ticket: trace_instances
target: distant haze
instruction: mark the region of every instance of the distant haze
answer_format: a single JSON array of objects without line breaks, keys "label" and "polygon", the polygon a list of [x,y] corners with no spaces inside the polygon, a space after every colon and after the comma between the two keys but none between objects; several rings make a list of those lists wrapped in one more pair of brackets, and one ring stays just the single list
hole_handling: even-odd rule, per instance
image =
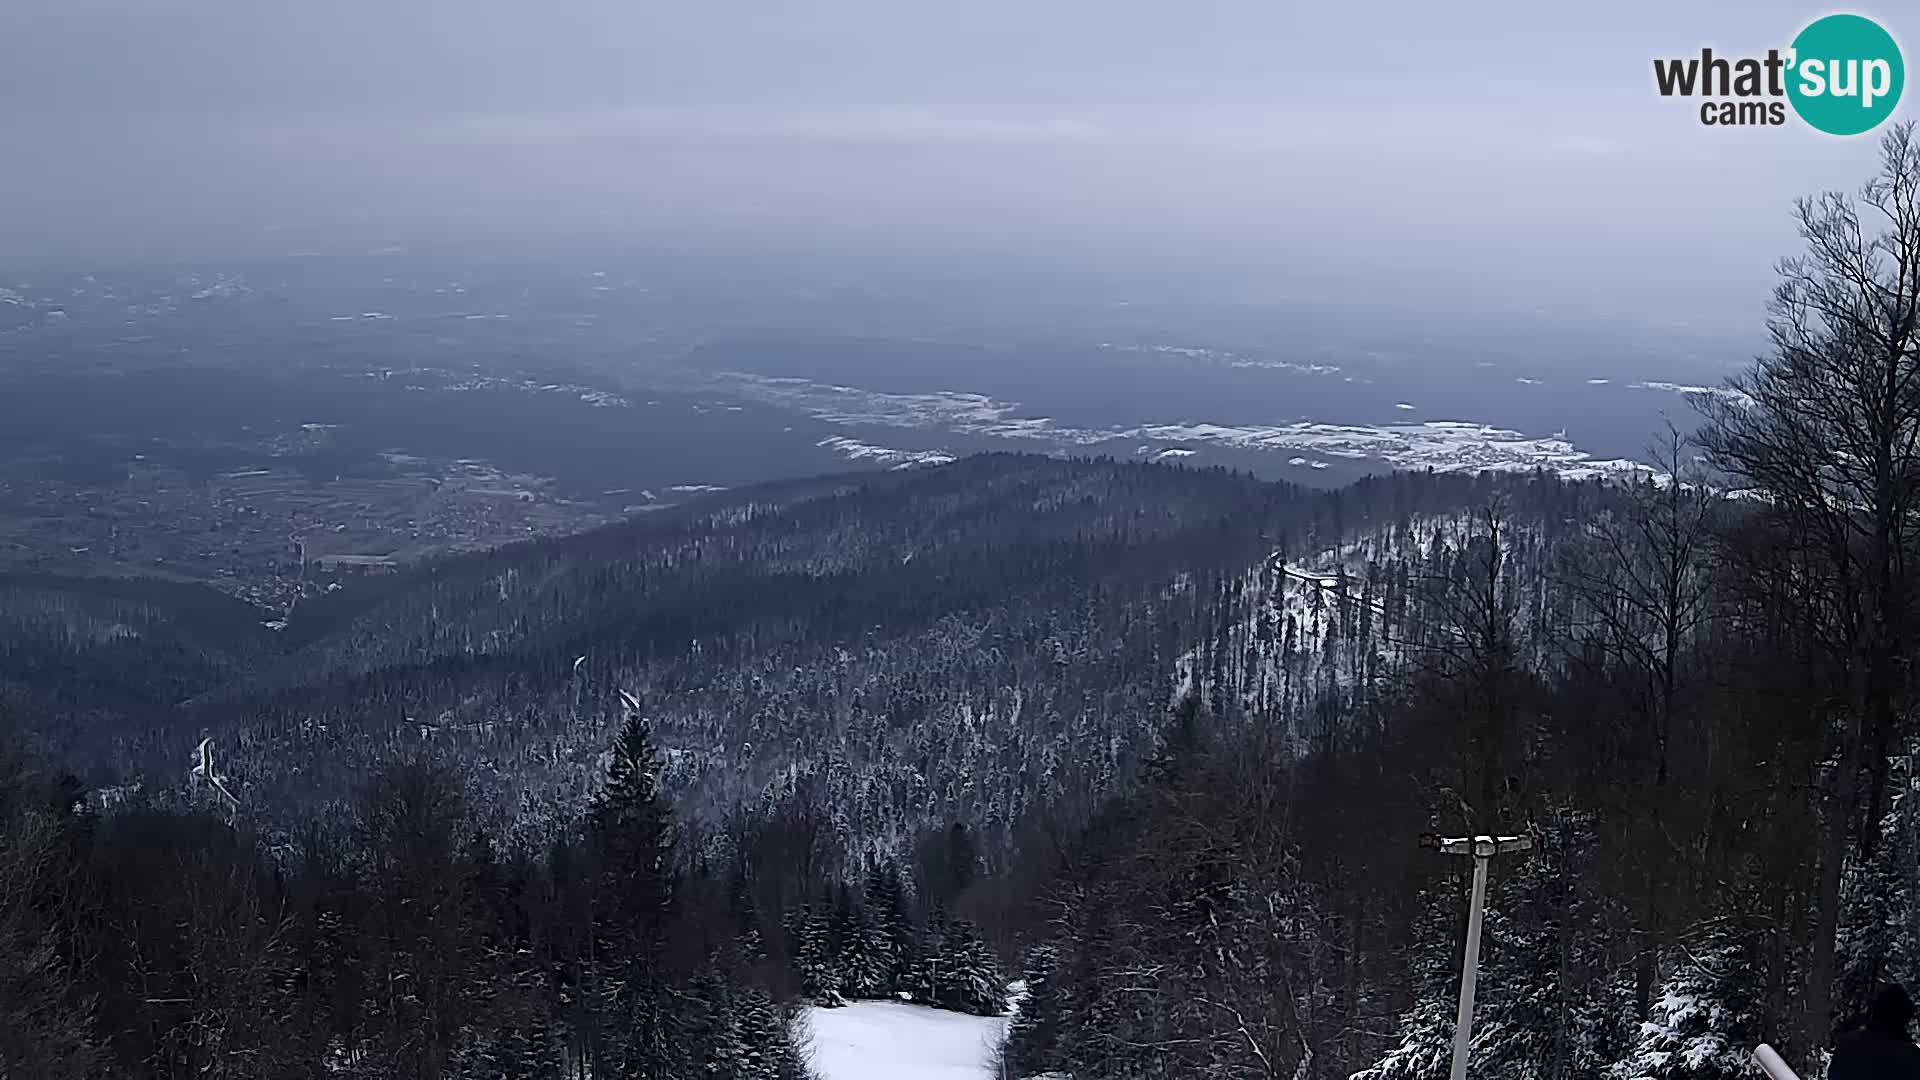
[{"label": "distant haze", "polygon": [[[1288,3],[1281,0],[561,0],[542,4],[479,0],[8,0],[0,6],[0,259],[273,252],[313,247],[340,235],[501,245],[660,228],[801,237],[803,244],[881,246],[933,259],[954,249],[1231,274],[1253,295],[1307,287],[1362,302],[1388,291],[1454,302],[1734,328],[1757,325],[1775,257],[1792,250],[1789,205],[1795,194],[1858,184],[1872,165],[1874,139],[1832,140],[1803,128],[1703,129],[1691,105],[1654,95],[1650,59],[1714,48],[1764,52],[1826,9],[1788,3]],[[1920,19],[1860,7],[1915,43]]]}]

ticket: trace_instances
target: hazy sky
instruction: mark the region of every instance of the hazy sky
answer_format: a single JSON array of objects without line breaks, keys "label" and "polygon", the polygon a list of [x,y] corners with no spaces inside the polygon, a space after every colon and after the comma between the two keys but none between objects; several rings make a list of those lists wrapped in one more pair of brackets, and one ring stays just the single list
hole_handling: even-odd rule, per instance
[{"label": "hazy sky", "polygon": [[[1311,274],[1317,266],[1395,268],[1395,281],[1528,303],[1731,324],[1757,319],[1774,258],[1791,248],[1788,207],[1795,194],[1859,182],[1872,162],[1872,139],[1834,140],[1799,127],[1717,130],[1700,126],[1694,106],[1654,95],[1650,59],[1716,50],[1761,53],[1828,9],[1796,3],[1347,2],[1304,4],[1274,0],[687,0],[4,0],[0,6],[0,253],[183,253],[299,247],[345,222],[410,235],[660,226],[803,227],[905,238],[935,256],[944,244],[1150,262],[1157,258]],[[1920,16],[1861,6],[1906,41],[1920,41]]]}]

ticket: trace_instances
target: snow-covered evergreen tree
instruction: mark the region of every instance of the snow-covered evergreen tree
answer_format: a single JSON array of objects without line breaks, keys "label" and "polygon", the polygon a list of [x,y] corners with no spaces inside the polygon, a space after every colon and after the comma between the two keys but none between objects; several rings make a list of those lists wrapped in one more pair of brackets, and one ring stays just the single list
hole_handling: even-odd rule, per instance
[{"label": "snow-covered evergreen tree", "polygon": [[977,1015],[1000,1015],[1006,1011],[1006,983],[991,947],[970,924],[961,919],[946,923],[942,937],[942,961],[932,971],[932,1003]]},{"label": "snow-covered evergreen tree", "polygon": [[750,989],[742,992],[738,1000],[738,1037],[744,1053],[744,1063],[734,1080],[812,1080],[802,1051],[804,1023],[799,1013],[781,1006],[760,990]]},{"label": "snow-covered evergreen tree", "polygon": [[837,1007],[846,1003],[842,991],[843,977],[838,967],[832,944],[829,915],[817,907],[808,906],[793,913],[788,920],[788,934],[792,943],[794,970],[799,982],[802,995],[815,1004],[825,1007]]},{"label": "snow-covered evergreen tree", "polygon": [[622,1075],[641,1079],[674,1077],[686,1055],[678,997],[660,979],[667,930],[675,899],[672,813],[660,790],[658,761],[649,725],[637,703],[627,698],[624,725],[614,747],[606,785],[595,799],[588,818],[600,871],[594,898],[595,927],[600,937],[595,975],[602,1032],[611,1066]]},{"label": "snow-covered evergreen tree", "polygon": [[1452,928],[1459,917],[1453,913],[1454,891],[1436,882],[1423,891],[1417,938],[1410,965],[1416,996],[1399,1024],[1399,1040],[1373,1066],[1356,1074],[1351,1080],[1437,1080],[1448,1075],[1456,1026],[1459,959],[1454,953]]},{"label": "snow-covered evergreen tree", "polygon": [[845,995],[856,998],[880,998],[888,996],[893,990],[894,960],[891,938],[873,911],[863,904],[849,906],[839,938],[839,967],[843,977]]},{"label": "snow-covered evergreen tree", "polygon": [[1419,997],[1401,1022],[1399,1043],[1370,1068],[1356,1074],[1352,1080],[1436,1080],[1447,1075],[1450,1065],[1456,1018],[1455,1003],[1443,996],[1429,994]]},{"label": "snow-covered evergreen tree", "polygon": [[735,989],[715,969],[707,968],[697,974],[687,992],[694,1006],[690,1011],[686,1045],[697,1055],[691,1074],[703,1080],[727,1080],[748,1074],[748,1050],[743,1036],[740,1010]]},{"label": "snow-covered evergreen tree", "polygon": [[1850,860],[1844,882],[1845,915],[1838,944],[1842,972],[1834,995],[1837,1026],[1843,1029],[1863,1023],[1867,1006],[1878,984],[1890,981],[1912,986],[1920,976],[1920,881],[1920,776],[1907,775],[1913,758],[1902,759],[1890,808],[1880,822],[1878,842],[1870,858]]},{"label": "snow-covered evergreen tree", "polygon": [[740,963],[749,967],[764,962],[767,957],[765,937],[762,930],[760,914],[753,901],[749,882],[743,866],[736,865],[729,873],[727,881],[727,903],[734,936],[734,944]]},{"label": "snow-covered evergreen tree", "polygon": [[1050,1072],[1060,1067],[1060,1033],[1063,1005],[1055,976],[1059,961],[1058,949],[1048,942],[1029,949],[1022,966],[1025,994],[1011,1023],[1005,1050],[1007,1064],[1017,1075],[1026,1076]]},{"label": "snow-covered evergreen tree", "polygon": [[[1475,1077],[1522,1080],[1546,1076],[1592,1076],[1616,1062],[1630,1041],[1631,980],[1605,957],[1605,939],[1594,931],[1606,900],[1580,885],[1577,863],[1590,855],[1591,834],[1581,821],[1562,815],[1541,831],[1535,851],[1526,858],[1495,862],[1484,918],[1469,1071]],[[1363,1075],[1372,1080],[1428,1080],[1448,1074],[1456,1023],[1462,916],[1455,891],[1437,883],[1430,892],[1419,925],[1420,943],[1415,964],[1423,991],[1402,1022],[1400,1043]]]},{"label": "snow-covered evergreen tree", "polygon": [[922,944],[911,914],[905,886],[897,866],[889,863],[878,868],[870,874],[864,886],[862,907],[865,917],[885,943],[885,955],[889,968],[884,990],[890,995],[911,991],[915,973],[918,969]]},{"label": "snow-covered evergreen tree", "polygon": [[1613,1080],[1725,1080],[1753,1076],[1751,1054],[1762,1038],[1761,992],[1765,984],[1764,973],[1751,963],[1745,950],[1735,939],[1723,938],[1693,951],[1666,981],[1630,1053],[1610,1070]]}]

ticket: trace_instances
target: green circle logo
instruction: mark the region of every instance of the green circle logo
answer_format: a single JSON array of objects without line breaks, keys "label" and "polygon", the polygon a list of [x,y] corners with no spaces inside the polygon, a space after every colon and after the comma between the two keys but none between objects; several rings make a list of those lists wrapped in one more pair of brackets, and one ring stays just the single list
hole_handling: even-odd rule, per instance
[{"label": "green circle logo", "polygon": [[1794,40],[1787,96],[1798,115],[1814,128],[1831,135],[1850,136],[1870,131],[1889,117],[1899,101],[1904,84],[1904,66],[1899,47],[1890,34],[1873,20],[1852,13],[1825,16],[1804,28]]}]

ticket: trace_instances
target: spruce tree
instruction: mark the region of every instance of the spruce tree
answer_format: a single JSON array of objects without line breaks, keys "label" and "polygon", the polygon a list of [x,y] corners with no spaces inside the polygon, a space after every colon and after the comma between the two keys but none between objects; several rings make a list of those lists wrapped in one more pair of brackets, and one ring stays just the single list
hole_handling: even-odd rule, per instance
[{"label": "spruce tree", "polygon": [[761,927],[760,913],[753,900],[750,881],[744,865],[737,860],[729,872],[727,883],[727,905],[734,935],[737,958],[741,965],[752,969],[767,960],[765,939]]},{"label": "spruce tree", "polygon": [[1460,956],[1455,950],[1457,892],[1435,881],[1423,888],[1415,926],[1415,940],[1407,947],[1415,996],[1400,1021],[1398,1042],[1387,1050],[1371,1067],[1355,1075],[1352,1080],[1431,1080],[1448,1074],[1455,1030]]},{"label": "spruce tree", "polygon": [[1760,1002],[1765,986],[1764,973],[1753,964],[1750,952],[1730,936],[1724,936],[1695,951],[1666,982],[1630,1053],[1612,1069],[1613,1080],[1731,1080],[1752,1075],[1751,1056],[1760,1039],[1763,1018]]},{"label": "spruce tree", "polygon": [[868,999],[885,997],[891,992],[893,975],[892,943],[878,915],[865,904],[848,906],[840,943],[840,964],[847,996]]},{"label": "spruce tree", "polygon": [[689,990],[692,1006],[687,1034],[689,1046],[698,1057],[690,1074],[706,1080],[729,1080],[750,1075],[748,1047],[742,1036],[741,1016],[735,990],[719,972],[710,967],[702,970],[695,978]]},{"label": "spruce tree", "polygon": [[658,761],[649,725],[637,703],[625,695],[625,722],[615,745],[605,788],[595,797],[588,816],[598,868],[594,900],[596,939],[595,978],[604,1056],[617,1074],[644,1080],[677,1076],[686,1057],[676,996],[662,965],[675,899],[673,860],[674,832],[670,809],[661,792]]},{"label": "spruce tree", "polygon": [[911,991],[921,949],[920,937],[912,919],[904,884],[898,867],[890,863],[878,868],[870,874],[865,885],[863,908],[877,936],[884,939],[886,959],[889,968],[884,991],[889,996]]},{"label": "spruce tree", "polygon": [[737,1035],[743,1058],[739,1072],[730,1075],[730,1080],[813,1080],[801,1050],[799,1034],[804,1022],[797,1011],[781,1006],[761,989],[746,989],[737,998]]},{"label": "spruce tree", "polygon": [[798,978],[802,995],[814,1004],[824,1007],[835,1007],[846,1004],[841,991],[842,979],[833,951],[829,915],[816,907],[805,907],[789,918],[789,935],[792,942],[795,974]]},{"label": "spruce tree", "polygon": [[23,757],[8,743],[0,742],[0,880],[8,884],[0,890],[0,1076],[82,1077],[92,1074],[102,1055],[93,1034],[94,1002],[83,995],[75,970],[61,958],[57,925],[46,914],[59,890],[60,854],[77,839],[91,840],[91,822],[77,822],[74,800],[52,801],[48,810],[34,806],[36,781]]},{"label": "spruce tree", "polygon": [[901,986],[902,992],[908,994],[916,1002],[924,1004],[939,1004],[946,977],[947,958],[945,948],[945,925],[936,921],[927,923],[918,937],[918,947]]},{"label": "spruce tree", "polygon": [[1028,951],[1023,964],[1024,993],[1011,1023],[1005,1052],[1009,1067],[1018,1075],[1024,1076],[1054,1071],[1061,1067],[1059,1048],[1063,1003],[1055,980],[1059,959],[1058,951],[1053,944],[1040,944]]},{"label": "spruce tree", "polygon": [[1836,1027],[1842,1030],[1862,1026],[1872,994],[1880,983],[1891,981],[1911,986],[1920,975],[1920,908],[1915,894],[1920,891],[1920,786],[1920,777],[1905,775],[1913,759],[1910,755],[1902,763],[1890,809],[1879,824],[1879,842],[1871,855],[1850,861],[1843,887],[1846,914],[1839,944],[1841,975],[1835,991]]},{"label": "spruce tree", "polygon": [[1000,972],[998,961],[989,945],[968,922],[957,920],[948,924],[944,936],[945,961],[938,970],[933,1003],[955,1010],[983,1016],[997,1016],[1006,1012],[1006,983]]}]

